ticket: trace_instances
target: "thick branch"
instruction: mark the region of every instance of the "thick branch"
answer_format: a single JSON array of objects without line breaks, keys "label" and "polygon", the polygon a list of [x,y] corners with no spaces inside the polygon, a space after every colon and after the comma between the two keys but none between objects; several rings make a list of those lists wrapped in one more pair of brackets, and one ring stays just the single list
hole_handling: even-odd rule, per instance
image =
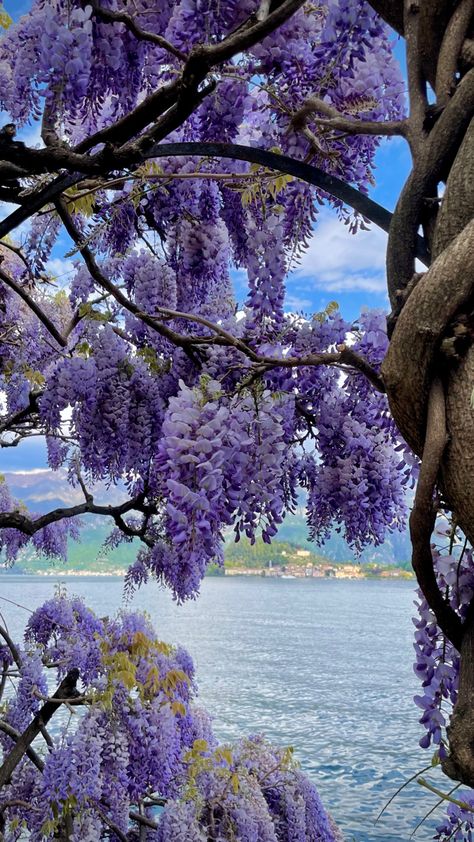
[{"label": "thick branch", "polygon": [[253,46],[291,17],[294,12],[303,5],[304,0],[284,0],[262,21],[255,21],[251,16],[244,25],[217,44],[196,46],[188,58],[180,77],[147,97],[131,112],[111,126],[97,132],[79,144],[72,150],[61,144],[40,150],[26,148],[3,151],[4,160],[20,166],[30,174],[56,171],[61,168],[82,173],[98,174],[135,163],[143,151],[140,138],[127,149],[124,157],[123,150],[109,146],[91,156],[81,154],[101,144],[124,144],[164,115],[161,125],[154,125],[155,139],[160,139],[183,122],[195,108],[206,91],[199,89],[210,70],[240,52]]},{"label": "thick branch", "polygon": [[418,229],[422,220],[426,199],[436,195],[437,184],[441,179],[445,178],[461,144],[474,112],[474,68],[462,80],[425,142],[422,154],[418,158],[400,196],[391,222],[387,252],[387,273],[388,289],[392,308],[396,310],[398,290],[406,288],[413,275],[417,245]]},{"label": "thick branch", "polygon": [[210,68],[233,58],[237,53],[246,50],[259,43],[269,34],[277,29],[284,23],[300,8],[304,5],[305,0],[282,0],[273,4],[275,8],[261,20],[256,19],[254,24],[252,18],[216,45],[196,47],[190,55],[185,73],[191,76],[195,74],[196,70],[203,62]]},{"label": "thick branch", "polygon": [[[276,171],[292,175],[316,187],[341,200],[385,231],[389,231],[393,214],[341,179],[325,172],[321,169],[292,158],[262,149],[234,144],[189,142],[185,143],[157,144],[145,152],[142,158],[147,159],[166,157],[187,157],[192,156],[213,157],[248,161]],[[80,182],[82,178],[74,174],[57,180],[52,184],[35,194],[30,194],[28,198],[28,208],[19,208],[0,223],[0,238],[5,236],[36,212],[59,197],[64,191]],[[429,259],[427,247],[422,237],[415,235],[415,256],[428,266]]]},{"label": "thick branch", "polygon": [[144,129],[169,108],[177,99],[179,88],[179,80],[175,80],[147,97],[131,112],[120,119],[110,126],[99,131],[79,143],[75,148],[76,153],[83,153],[103,143],[121,144]]},{"label": "thick branch", "polygon": [[420,44],[420,34],[421,30],[420,23],[420,5],[418,1],[404,0],[404,34],[406,41],[407,71],[410,106],[410,127],[412,131],[419,132],[422,128],[428,103],[427,99],[426,82],[423,74]]},{"label": "thick branch", "polygon": [[16,529],[25,534],[31,536],[41,529],[55,522],[89,513],[111,517],[115,520],[119,520],[125,514],[133,510],[139,511],[143,504],[143,497],[139,496],[116,506],[95,504],[91,497],[83,503],[72,507],[55,509],[35,519],[28,516],[19,511],[5,512],[0,513],[0,528],[11,528]]},{"label": "thick branch", "polygon": [[450,750],[449,756],[442,763],[442,769],[448,776],[469,786],[474,788],[474,715],[474,614],[472,603],[463,630],[463,638],[460,651],[460,668],[458,697],[447,731]]},{"label": "thick branch", "polygon": [[44,704],[24,732],[20,735],[12,749],[5,759],[0,769],[0,788],[9,782],[14,771],[33,741],[41,733],[41,728],[47,724],[62,702],[54,699],[74,698],[78,693],[76,686],[79,676],[79,670],[71,669],[58,687],[52,699]]},{"label": "thick branch", "polygon": [[465,309],[474,292],[474,221],[472,221],[440,255],[425,274],[420,279],[408,298],[397,321],[390,345],[382,367],[382,374],[387,390],[393,416],[404,437],[417,454],[421,456],[425,436],[426,412],[432,375],[435,364],[435,355],[444,332],[458,311]]},{"label": "thick branch", "polygon": [[462,0],[454,11],[443,38],[438,60],[436,75],[435,89],[437,97],[437,103],[443,105],[447,102],[452,93],[456,83],[455,76],[458,67],[464,41],[467,34],[474,9],[474,0]]},{"label": "thick branch", "polygon": [[97,133],[77,146],[75,151],[80,152],[92,148],[100,143],[123,143],[140,132],[152,123],[169,108],[189,93],[190,89],[196,92],[209,71],[215,66],[232,58],[238,53],[254,45],[281,25],[303,4],[304,0],[285,0],[273,13],[268,15],[264,21],[259,21],[252,26],[252,17],[244,25],[217,44],[195,47],[188,58],[181,77],[169,85],[150,95],[129,114],[112,126]]},{"label": "thick branch", "polygon": [[[19,732],[8,723],[3,720],[0,720],[0,731],[6,734],[16,743],[22,738],[21,732]],[[44,769],[44,763],[34,749],[33,750],[30,745],[25,751],[26,755],[41,773]]]},{"label": "thick branch", "polygon": [[472,118],[450,172],[436,221],[432,246],[433,258],[437,257],[474,217],[474,118]]},{"label": "thick branch", "polygon": [[443,388],[440,379],[435,379],[431,387],[428,404],[428,414],[423,455],[413,509],[410,518],[410,534],[413,548],[412,563],[418,582],[428,604],[434,613],[439,627],[456,648],[460,651],[463,631],[461,620],[444,598],[438,586],[433,565],[431,540],[436,514],[433,499],[442,457],[447,443],[445,404]]},{"label": "thick branch", "polygon": [[369,0],[371,6],[399,35],[404,36],[404,15],[403,0]]},{"label": "thick branch", "polygon": [[7,432],[17,425],[29,419],[33,415],[37,414],[39,410],[38,405],[38,398],[41,393],[35,392],[30,392],[28,406],[14,413],[0,421],[0,434]]}]

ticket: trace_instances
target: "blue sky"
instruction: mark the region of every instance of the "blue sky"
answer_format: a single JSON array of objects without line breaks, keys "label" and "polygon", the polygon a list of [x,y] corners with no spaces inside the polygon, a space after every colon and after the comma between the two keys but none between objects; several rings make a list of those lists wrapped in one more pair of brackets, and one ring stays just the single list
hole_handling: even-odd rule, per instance
[{"label": "blue sky", "polygon": [[16,19],[27,11],[31,6],[31,0],[3,0],[3,5],[5,9],[10,15],[12,18]]},{"label": "blue sky", "polygon": [[[329,209],[323,207],[318,216],[313,237],[309,249],[289,276],[287,302],[289,310],[310,313],[323,310],[330,301],[337,301],[345,318],[354,320],[364,307],[388,309],[385,281],[385,262],[386,234],[374,226],[353,236]],[[371,197],[390,210],[394,208],[396,201],[410,168],[410,155],[405,141],[396,138],[382,141],[376,156],[375,186],[370,192]],[[1,471],[43,468],[46,462],[44,445],[40,439],[32,439],[15,448],[2,450]],[[4,8],[16,19],[31,6],[30,0],[4,0]],[[238,301],[244,300],[246,294],[244,273],[233,273]],[[56,248],[52,268],[55,274],[61,274],[70,267],[59,259],[66,249]],[[395,49],[399,59],[403,62],[403,51],[400,42]]]}]

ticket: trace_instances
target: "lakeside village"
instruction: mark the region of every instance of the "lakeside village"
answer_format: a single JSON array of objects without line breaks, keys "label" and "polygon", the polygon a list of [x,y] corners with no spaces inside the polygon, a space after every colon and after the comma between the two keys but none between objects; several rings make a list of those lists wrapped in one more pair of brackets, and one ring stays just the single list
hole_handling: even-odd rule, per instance
[{"label": "lakeside village", "polygon": [[270,560],[268,567],[225,566],[223,573],[226,577],[239,576],[256,576],[287,579],[300,578],[361,579],[366,578],[413,578],[413,573],[409,570],[387,565],[350,563],[338,563],[327,561],[316,563],[310,560],[311,552],[303,549],[297,549],[293,554],[288,556],[288,563],[284,565],[273,565]]},{"label": "lakeside village", "polygon": [[[276,540],[269,546],[259,539],[252,545],[245,538],[237,544],[226,543],[224,568],[214,565],[209,568],[208,576],[253,577],[288,579],[359,579],[374,578],[410,579],[414,576],[409,563],[399,565],[383,563],[375,557],[372,561],[360,563],[356,560],[348,562],[336,562],[312,550],[303,548],[297,543],[284,542]],[[33,553],[20,559],[12,569],[4,571],[18,574],[48,576],[75,577],[108,576],[123,577],[134,556],[133,549],[129,546],[105,554],[104,545],[97,544],[97,537],[81,548],[72,544],[68,562],[64,564],[39,557]]]}]

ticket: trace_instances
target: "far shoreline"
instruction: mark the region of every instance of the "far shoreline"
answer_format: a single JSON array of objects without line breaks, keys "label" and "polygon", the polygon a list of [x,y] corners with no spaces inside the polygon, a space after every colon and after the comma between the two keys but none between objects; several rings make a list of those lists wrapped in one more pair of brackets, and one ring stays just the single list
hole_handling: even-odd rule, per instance
[{"label": "far shoreline", "polygon": [[[205,578],[214,578],[229,579],[238,578],[267,580],[330,581],[341,580],[345,581],[366,580],[415,580],[414,572],[394,567],[392,571],[384,570],[380,572],[366,571],[362,569],[355,575],[353,571],[345,572],[341,564],[334,575],[298,575],[281,573],[259,568],[251,568],[239,569],[231,568],[208,573]],[[127,571],[117,569],[109,571],[49,568],[45,570],[35,570],[19,568],[0,568],[0,575],[5,577],[14,576],[20,577],[25,576],[45,578],[109,578],[124,579]]]}]

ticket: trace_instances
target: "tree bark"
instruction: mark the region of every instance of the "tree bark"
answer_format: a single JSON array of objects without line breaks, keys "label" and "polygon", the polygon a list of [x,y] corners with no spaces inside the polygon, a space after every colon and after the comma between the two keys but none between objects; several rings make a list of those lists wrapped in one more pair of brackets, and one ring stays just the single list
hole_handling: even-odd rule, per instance
[{"label": "tree bark", "polygon": [[[434,523],[433,494],[437,484],[440,505],[449,509],[469,540],[474,545],[474,256],[474,124],[473,113],[474,79],[469,49],[474,10],[472,0],[435,0],[429,3],[405,1],[404,27],[411,70],[409,132],[414,168],[395,210],[389,237],[387,270],[395,325],[382,372],[392,413],[404,438],[423,460],[421,476],[426,492],[416,499],[411,521],[414,568],[419,582],[442,630],[461,654],[459,697],[448,728],[450,754],[442,765],[446,774],[474,788],[474,602],[470,605],[466,622],[453,619],[437,586],[430,545],[430,533]],[[433,261],[427,273],[413,277],[413,236],[421,224],[430,243]],[[430,434],[428,408],[433,398],[434,383],[439,405],[445,407],[447,446],[442,448]],[[428,81],[434,86],[437,99],[434,125],[422,120],[423,87]],[[447,182],[438,214],[435,210],[439,181]],[[372,5],[388,7],[391,15],[400,5],[381,1]],[[425,483],[427,459],[430,483]]]},{"label": "tree bark", "polygon": [[0,769],[0,788],[9,782],[13,773],[33,741],[41,732],[42,727],[47,724],[55,712],[65,700],[73,700],[79,695],[76,686],[80,672],[76,669],[71,669],[58,687],[53,697],[44,704],[23,733],[16,741],[14,746],[5,759]]}]

